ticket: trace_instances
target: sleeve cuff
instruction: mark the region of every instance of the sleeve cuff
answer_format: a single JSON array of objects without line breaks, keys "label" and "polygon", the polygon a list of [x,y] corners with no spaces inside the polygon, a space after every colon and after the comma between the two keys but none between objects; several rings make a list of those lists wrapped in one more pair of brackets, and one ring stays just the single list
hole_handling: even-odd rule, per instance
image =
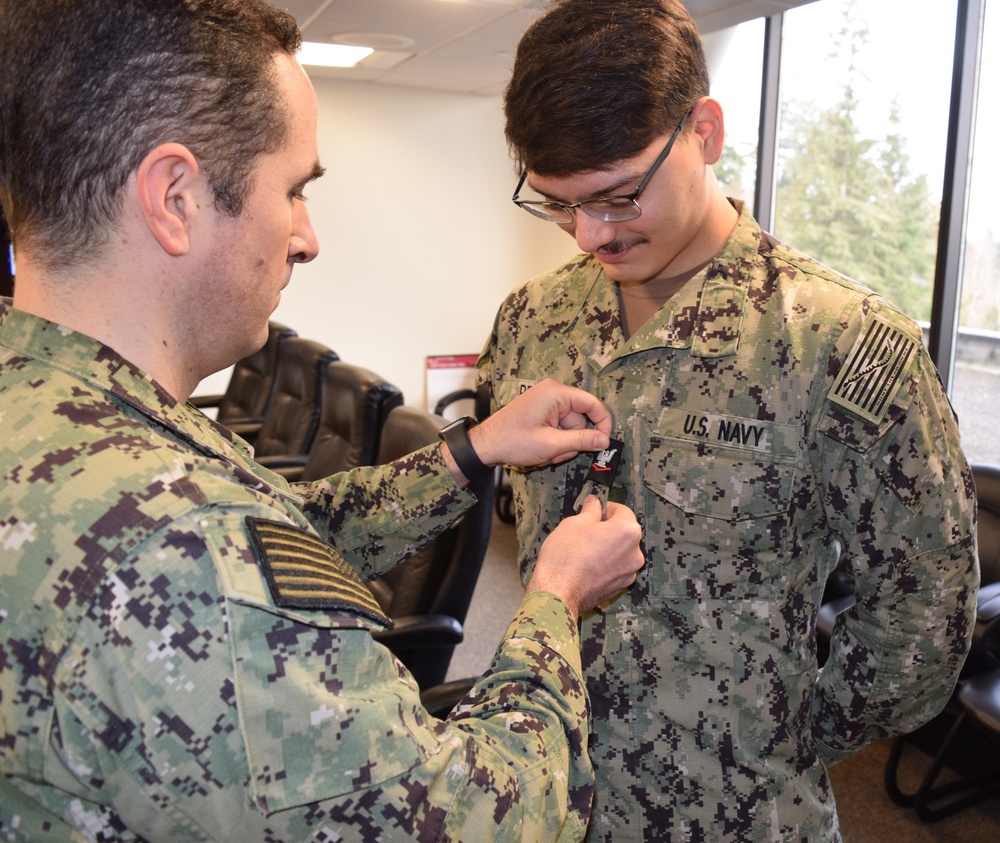
[{"label": "sleeve cuff", "polygon": [[551,592],[543,591],[533,591],[525,595],[506,632],[503,640],[530,639],[554,651],[582,677],[582,661],[578,622],[564,601]]}]

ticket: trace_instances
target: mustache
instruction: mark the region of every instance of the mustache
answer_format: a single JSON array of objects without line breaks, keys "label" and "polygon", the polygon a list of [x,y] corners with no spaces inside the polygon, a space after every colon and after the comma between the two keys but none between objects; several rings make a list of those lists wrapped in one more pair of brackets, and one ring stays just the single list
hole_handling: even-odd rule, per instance
[{"label": "mustache", "polygon": [[641,237],[635,237],[626,239],[616,239],[598,248],[596,251],[606,253],[617,254],[642,243],[646,242],[645,238]]}]

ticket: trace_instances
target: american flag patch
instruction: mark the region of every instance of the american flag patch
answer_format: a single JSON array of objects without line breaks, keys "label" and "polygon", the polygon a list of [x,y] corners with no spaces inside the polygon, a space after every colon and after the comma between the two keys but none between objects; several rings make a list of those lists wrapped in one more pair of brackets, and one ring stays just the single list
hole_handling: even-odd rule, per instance
[{"label": "american flag patch", "polygon": [[876,315],[856,342],[835,382],[830,395],[832,401],[867,420],[877,424],[881,420],[894,395],[902,374],[916,346],[915,340]]},{"label": "american flag patch", "polygon": [[388,628],[393,623],[385,616],[370,590],[351,567],[333,548],[307,532],[290,524],[249,517],[246,521],[260,566],[266,578],[276,605],[287,608],[338,610],[365,616]]}]

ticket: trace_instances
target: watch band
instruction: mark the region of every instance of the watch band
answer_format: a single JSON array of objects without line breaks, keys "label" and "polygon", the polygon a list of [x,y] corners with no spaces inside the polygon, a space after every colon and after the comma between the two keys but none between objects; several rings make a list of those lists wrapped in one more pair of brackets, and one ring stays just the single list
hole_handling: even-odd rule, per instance
[{"label": "watch band", "polygon": [[469,482],[473,483],[488,475],[492,469],[481,461],[470,441],[467,431],[478,423],[470,416],[464,416],[447,425],[439,431],[439,436],[448,446],[452,456],[459,469]]}]

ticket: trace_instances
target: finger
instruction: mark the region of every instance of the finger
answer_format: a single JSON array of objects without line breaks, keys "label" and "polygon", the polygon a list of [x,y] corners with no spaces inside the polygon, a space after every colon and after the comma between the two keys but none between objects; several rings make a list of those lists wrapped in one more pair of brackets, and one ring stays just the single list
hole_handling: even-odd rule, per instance
[{"label": "finger", "polygon": [[610,437],[613,427],[613,420],[611,412],[601,401],[591,394],[579,389],[573,388],[568,397],[569,401],[563,412],[563,417],[575,414],[586,417],[595,427]]},{"label": "finger", "polygon": [[595,495],[588,495],[584,500],[577,517],[585,517],[595,521],[601,521],[602,517],[602,509],[600,501]]},{"label": "finger", "polygon": [[612,421],[611,412],[600,400],[591,394],[581,389],[549,381],[544,381],[534,387],[552,385],[552,390],[538,390],[537,395],[541,395],[550,391],[555,400],[552,407],[561,423],[575,416],[588,419],[594,424],[610,434]]},{"label": "finger", "polygon": [[560,418],[558,426],[563,430],[580,429],[588,427],[588,418],[582,414],[574,412],[570,412]]},{"label": "finger", "polygon": [[599,430],[588,428],[583,428],[578,430],[553,430],[550,449],[559,452],[551,457],[551,462],[558,463],[573,458],[581,452],[598,451],[607,448],[610,443],[610,438]]}]

